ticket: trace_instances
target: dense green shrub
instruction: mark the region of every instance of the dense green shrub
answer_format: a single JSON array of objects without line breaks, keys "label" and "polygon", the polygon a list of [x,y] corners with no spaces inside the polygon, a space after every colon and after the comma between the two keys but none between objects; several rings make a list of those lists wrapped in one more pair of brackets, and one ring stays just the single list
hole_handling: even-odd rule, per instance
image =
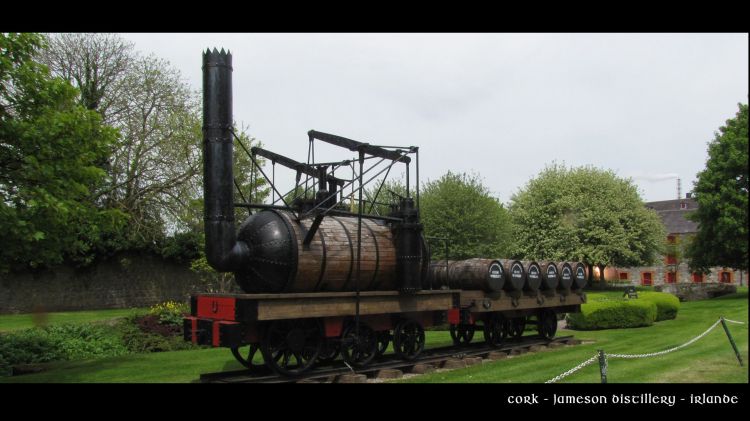
[{"label": "dense green shrub", "polygon": [[[157,315],[135,315],[110,324],[97,323],[79,324],[59,324],[42,328],[38,327],[0,334],[0,376],[11,374],[11,368],[15,365],[45,363],[54,361],[75,360],[113,357],[132,353],[182,350],[196,348],[193,344],[183,340],[181,328],[173,324],[169,316],[165,316],[166,322],[161,322]],[[155,311],[156,314],[168,314],[180,305],[161,306],[162,311]]]},{"label": "dense green shrub", "polygon": [[568,326],[573,329],[588,330],[650,326],[656,320],[657,310],[656,304],[650,301],[642,300],[591,300],[581,306],[581,313],[568,313],[567,320]]},{"label": "dense green shrub", "polygon": [[0,335],[0,373],[7,374],[11,366],[21,364],[43,363],[53,361],[98,358],[123,355],[129,352],[122,342],[114,327],[102,324],[60,324],[41,328],[30,328]]},{"label": "dense green shrub", "polygon": [[672,294],[659,292],[638,292],[638,299],[653,302],[657,307],[657,312],[656,321],[667,320],[676,318],[680,306],[680,302],[678,298]]}]

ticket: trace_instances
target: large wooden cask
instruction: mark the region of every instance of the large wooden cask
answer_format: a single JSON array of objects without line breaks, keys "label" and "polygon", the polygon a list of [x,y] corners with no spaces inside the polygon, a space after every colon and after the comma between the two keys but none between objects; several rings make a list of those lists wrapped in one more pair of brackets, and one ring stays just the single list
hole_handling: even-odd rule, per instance
[{"label": "large wooden cask", "polygon": [[[303,240],[312,223],[312,219],[295,220],[293,213],[285,211],[266,210],[249,217],[239,229],[238,239],[246,242],[250,249],[250,261],[243,269],[235,273],[238,284],[248,293],[306,292],[331,291],[354,291],[358,283],[359,290],[398,290],[396,275],[396,254],[392,232],[389,226],[373,220],[363,219],[361,236],[362,240],[359,276],[357,278],[357,217],[325,216],[308,247],[303,245]],[[421,254],[426,271],[429,257],[423,244]]]}]

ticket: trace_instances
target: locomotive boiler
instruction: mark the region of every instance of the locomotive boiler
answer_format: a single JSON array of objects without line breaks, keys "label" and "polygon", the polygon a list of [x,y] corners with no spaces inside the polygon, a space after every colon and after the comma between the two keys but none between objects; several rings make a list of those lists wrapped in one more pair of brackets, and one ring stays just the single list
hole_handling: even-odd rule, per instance
[{"label": "locomotive boiler", "polygon": [[[191,315],[184,320],[185,340],[230,348],[236,359],[250,370],[260,369],[254,358],[259,350],[264,366],[284,375],[297,375],[318,364],[329,363],[339,356],[352,367],[363,367],[383,354],[392,342],[394,354],[409,361],[418,358],[425,345],[424,327],[448,324],[456,346],[469,343],[478,329],[490,346],[500,347],[506,338],[523,336],[526,323],[536,323],[538,333],[547,339],[555,336],[558,312],[577,312],[584,301],[585,266],[575,262],[541,262],[486,258],[432,261],[419,210],[419,148],[414,146],[382,146],[312,130],[307,133],[308,159],[303,163],[259,147],[247,148],[233,132],[232,85],[232,55],[215,49],[203,53],[203,151],[205,251],[209,264],[219,272],[233,272],[242,294],[198,294],[191,296]],[[271,188],[271,203],[257,203],[245,198],[234,177],[232,163],[237,143]],[[378,202],[385,179],[396,164],[405,166],[406,195],[393,193],[390,203]],[[316,162],[314,147],[316,140],[353,152],[353,159],[330,162]],[[274,180],[277,164],[295,172],[295,187],[283,195]],[[238,225],[234,208],[246,208],[250,214]],[[271,162],[272,170],[270,178],[259,164],[258,156]],[[415,163],[416,189],[410,189],[411,163]],[[373,198],[365,187],[381,181]],[[341,169],[351,170],[351,179],[341,178]],[[381,214],[376,206],[388,205],[391,211]]]}]

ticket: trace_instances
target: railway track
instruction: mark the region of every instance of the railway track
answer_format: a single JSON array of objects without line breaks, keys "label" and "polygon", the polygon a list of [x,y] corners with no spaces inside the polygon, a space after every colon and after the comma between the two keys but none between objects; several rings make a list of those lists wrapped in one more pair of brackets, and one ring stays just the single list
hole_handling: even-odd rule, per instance
[{"label": "railway track", "polygon": [[365,382],[368,377],[389,378],[397,378],[404,372],[419,373],[440,368],[457,368],[477,363],[481,363],[482,359],[499,359],[511,354],[527,352],[533,347],[552,347],[567,344],[581,343],[572,336],[563,336],[551,340],[538,336],[528,336],[517,340],[509,340],[500,348],[491,347],[482,342],[478,342],[467,345],[433,348],[424,350],[419,358],[413,361],[405,361],[392,354],[385,355],[365,368],[352,369],[340,360],[319,367],[303,375],[291,378],[269,373],[254,374],[245,369],[240,370],[202,374],[199,382],[206,383],[352,383]]}]

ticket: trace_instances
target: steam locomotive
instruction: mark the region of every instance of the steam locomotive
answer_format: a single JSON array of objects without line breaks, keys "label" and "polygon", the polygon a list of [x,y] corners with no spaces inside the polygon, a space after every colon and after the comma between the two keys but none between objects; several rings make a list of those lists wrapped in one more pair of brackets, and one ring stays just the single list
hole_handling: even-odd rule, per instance
[{"label": "steam locomotive", "polygon": [[[383,354],[391,342],[396,355],[409,361],[418,358],[425,345],[424,327],[448,324],[455,345],[468,344],[480,329],[487,343],[498,348],[509,337],[522,336],[527,323],[536,323],[538,334],[551,339],[556,333],[558,312],[578,312],[585,299],[586,266],[575,262],[541,262],[482,258],[432,261],[428,239],[424,234],[419,211],[419,148],[414,146],[379,146],[313,130],[308,132],[308,161],[303,163],[259,147],[247,148],[232,132],[232,55],[215,49],[203,53],[203,128],[205,248],[208,262],[219,272],[233,272],[242,294],[199,294],[191,296],[191,316],[184,318],[184,337],[189,342],[229,348],[240,363],[254,371],[264,365],[281,375],[296,376],[320,363],[340,357],[352,367],[364,367]],[[235,141],[249,155],[254,166],[270,185],[273,203],[253,203],[252,191],[246,201],[234,179],[232,166]],[[398,164],[406,166],[406,196],[393,195],[389,212],[383,216],[377,210],[380,187],[372,199],[365,187]],[[315,162],[314,149],[316,140],[355,152],[357,158],[335,162]],[[297,172],[295,186],[288,194],[280,194],[275,183],[276,164]],[[237,228],[234,208],[246,208],[250,214]],[[409,187],[410,165],[415,161],[416,189],[413,195]],[[258,164],[259,156],[273,163],[272,178]],[[342,168],[352,172],[351,180],[335,176]],[[260,365],[253,360],[259,350],[264,362]],[[235,188],[244,201],[234,202]],[[249,345],[247,353],[239,352]]]}]

